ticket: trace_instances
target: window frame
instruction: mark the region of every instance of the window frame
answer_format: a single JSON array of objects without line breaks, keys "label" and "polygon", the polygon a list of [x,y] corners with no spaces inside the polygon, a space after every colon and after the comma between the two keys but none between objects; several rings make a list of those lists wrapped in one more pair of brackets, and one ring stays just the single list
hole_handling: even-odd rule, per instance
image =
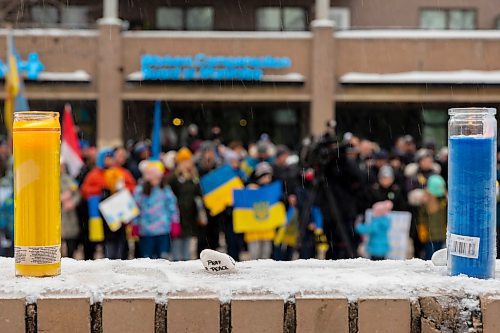
[{"label": "window frame", "polygon": [[[254,30],[257,31],[278,32],[303,31],[307,31],[309,21],[308,12],[308,8],[304,6],[295,6],[260,6],[255,9],[254,14]],[[280,22],[279,26],[280,26],[279,30],[261,30],[257,25],[258,18],[258,14],[259,10],[266,9],[266,8],[271,9],[278,9],[279,11]],[[294,9],[301,9],[304,16],[305,21],[303,30],[289,30],[285,28],[285,8]]]},{"label": "window frame", "polygon": [[[155,12],[155,30],[174,31],[215,31],[215,19],[216,15],[215,6],[208,4],[204,5],[202,4],[192,6],[160,6],[156,7]],[[203,30],[190,30],[187,25],[188,13],[189,10],[196,8],[211,8],[213,16],[212,17],[212,25],[211,29]],[[181,27],[180,29],[172,29],[158,28],[157,11],[162,8],[180,9],[182,18]]]},{"label": "window frame", "polygon": [[[444,8],[426,7],[422,7],[419,11],[419,29],[426,30],[477,30],[477,9],[469,7],[456,7]],[[422,16],[425,11],[439,11],[444,12],[445,16],[445,29],[435,29],[425,28],[421,26],[421,22]],[[469,12],[473,13],[473,29],[450,29],[450,16],[453,11],[457,12],[461,12],[463,14]]]}]

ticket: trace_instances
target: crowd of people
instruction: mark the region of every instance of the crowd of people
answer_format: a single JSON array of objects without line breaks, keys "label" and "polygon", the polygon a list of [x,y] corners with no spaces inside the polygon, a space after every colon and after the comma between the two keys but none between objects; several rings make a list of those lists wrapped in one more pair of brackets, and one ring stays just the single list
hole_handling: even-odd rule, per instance
[{"label": "crowd of people", "polygon": [[[162,153],[159,160],[151,160],[149,141],[130,142],[124,147],[97,149],[93,147],[82,147],[82,154],[85,165],[77,177],[71,177],[61,160],[61,196],[63,252],[67,257],[123,259],[139,257],[166,258],[176,261],[195,259],[204,248],[224,250],[236,260],[259,259],[291,260],[297,258],[315,258],[323,254],[326,259],[338,259],[356,257],[362,254],[376,260],[386,258],[390,250],[388,235],[390,224],[389,211],[408,211],[413,215],[408,236],[411,240],[408,256],[429,259],[434,251],[444,247],[446,238],[447,210],[447,148],[436,150],[434,144],[426,143],[419,147],[410,135],[398,137],[393,146],[386,150],[375,142],[348,133],[334,140],[324,140],[322,151],[304,143],[294,152],[285,146],[274,144],[268,135],[263,134],[257,142],[246,145],[238,141],[224,142],[220,128],[213,128],[208,138],[202,138],[197,131],[191,131],[181,147]],[[233,232],[232,206],[212,217],[204,207],[200,178],[223,165],[229,165],[247,188],[258,188],[279,180],[283,189],[282,201],[286,207],[286,222],[284,226],[268,232],[252,232],[241,234]],[[92,238],[90,229],[99,213],[94,204],[123,189],[129,189],[140,211],[136,218],[115,228],[103,223],[103,239]],[[12,164],[8,145],[4,140],[0,146],[0,255],[12,256],[13,215],[12,177]],[[372,221],[365,221],[365,211],[372,208]],[[310,158],[321,153],[324,158]]]}]

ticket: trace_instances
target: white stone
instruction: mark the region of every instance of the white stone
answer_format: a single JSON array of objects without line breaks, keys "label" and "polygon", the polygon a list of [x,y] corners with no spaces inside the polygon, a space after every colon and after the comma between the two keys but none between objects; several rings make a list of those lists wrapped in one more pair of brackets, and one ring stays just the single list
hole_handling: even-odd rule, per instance
[{"label": "white stone", "polygon": [[201,252],[200,257],[202,263],[205,268],[205,270],[213,274],[218,274],[231,273],[236,272],[236,268],[234,259],[230,256],[224,253],[208,249],[206,249]]},{"label": "white stone", "polygon": [[433,254],[431,259],[432,263],[436,266],[447,266],[447,249],[445,248],[437,251]]}]

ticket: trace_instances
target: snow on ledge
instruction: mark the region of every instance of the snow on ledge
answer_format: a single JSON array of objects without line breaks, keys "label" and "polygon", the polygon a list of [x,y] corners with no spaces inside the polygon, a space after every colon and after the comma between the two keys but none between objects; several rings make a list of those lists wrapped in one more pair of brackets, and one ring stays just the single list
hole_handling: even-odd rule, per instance
[{"label": "snow on ledge", "polygon": [[[98,260],[94,261],[79,261],[63,258],[61,276],[47,278],[27,278],[14,276],[14,260],[10,258],[0,258],[0,295],[26,297],[29,302],[34,302],[38,297],[48,295],[59,295],[63,296],[80,295],[89,296],[92,302],[102,301],[104,297],[120,295],[132,296],[154,296],[158,302],[166,302],[168,293],[177,292],[194,292],[198,291],[214,293],[225,303],[234,295],[240,293],[272,293],[284,299],[288,299],[298,293],[318,293],[343,295],[350,300],[355,300],[361,297],[404,297],[412,298],[425,294],[444,294],[476,296],[486,293],[496,293],[500,288],[500,279],[480,280],[463,276],[451,277],[447,276],[446,267],[436,267],[429,261],[418,260],[373,262],[365,259],[342,260],[336,261],[304,260],[289,262],[277,262],[270,260],[249,261],[237,263],[237,274],[215,275],[206,272],[199,260],[184,262],[171,262],[164,260],[139,259],[127,261]],[[496,277],[500,276],[500,261],[497,261]]]},{"label": "snow on ledge", "polygon": [[393,29],[388,29],[384,30],[345,30],[336,32],[334,37],[344,39],[495,39],[493,40],[500,39],[500,30],[415,30]]},{"label": "snow on ledge", "polygon": [[[98,30],[88,29],[64,29],[50,28],[44,29],[40,28],[38,29],[13,29],[12,32],[14,36],[40,36],[63,37],[67,36],[90,37],[94,37],[98,36]],[[0,29],[0,36],[6,36],[10,30],[7,29]]]},{"label": "snow on ledge", "polygon": [[87,72],[83,70],[76,70],[78,71],[70,72],[40,72],[37,81],[54,81],[75,82],[88,82],[91,80],[91,76]]},{"label": "snow on ledge", "polygon": [[484,71],[462,70],[460,71],[417,71],[397,73],[389,73],[385,74],[373,73],[363,73],[353,72],[345,74],[340,78],[340,82],[344,84],[500,84],[500,71]]},{"label": "snow on ledge", "polygon": [[152,30],[146,30],[142,31],[126,31],[122,33],[123,37],[128,38],[203,38],[226,39],[309,39],[312,35],[310,31],[284,32],[252,31],[170,31],[162,30],[158,31]]}]

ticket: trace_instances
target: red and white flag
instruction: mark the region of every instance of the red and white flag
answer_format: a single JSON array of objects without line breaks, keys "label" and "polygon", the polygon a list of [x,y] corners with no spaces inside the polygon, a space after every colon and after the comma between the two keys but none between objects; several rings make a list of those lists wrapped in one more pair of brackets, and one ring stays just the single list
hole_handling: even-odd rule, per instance
[{"label": "red and white flag", "polygon": [[79,173],[84,164],[82,159],[81,154],[78,138],[72,116],[71,105],[69,104],[65,104],[63,116],[62,127],[62,133],[61,156],[63,163],[67,166],[68,172],[71,176],[76,177]]}]

